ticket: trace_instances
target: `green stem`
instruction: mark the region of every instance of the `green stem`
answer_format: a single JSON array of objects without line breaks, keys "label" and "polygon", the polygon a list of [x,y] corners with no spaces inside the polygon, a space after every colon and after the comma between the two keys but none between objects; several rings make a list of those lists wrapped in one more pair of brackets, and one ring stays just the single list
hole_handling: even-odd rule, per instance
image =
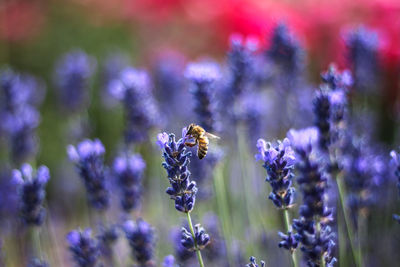
[{"label": "green stem", "polygon": [[187,218],[188,222],[192,237],[194,241],[196,252],[198,260],[200,267],[204,267],[204,265],[202,257],[200,250],[197,245],[196,238],[195,240],[195,235],[191,218],[190,213],[191,212],[187,212]]},{"label": "green stem", "polygon": [[230,247],[231,242],[232,233],[230,229],[230,224],[231,220],[229,214],[229,208],[226,196],[225,186],[223,172],[223,165],[219,164],[215,169],[214,174],[214,178],[213,180],[216,199],[217,203],[218,215],[221,220],[221,225],[224,238],[226,241],[226,246],[229,266],[234,266]]},{"label": "green stem", "polygon": [[342,211],[344,216],[345,224],[347,231],[348,238],[349,238],[353,256],[356,266],[361,267],[360,263],[361,264],[359,256],[355,254],[355,246],[353,238],[354,236],[353,230],[350,224],[350,217],[345,206],[345,193],[344,189],[343,180],[342,182],[343,177],[337,177],[336,181],[338,189],[341,206]]},{"label": "green stem", "polygon": [[[288,232],[292,232],[292,228],[291,224],[290,215],[288,209],[284,209],[284,214],[286,230]],[[298,263],[295,251],[297,250],[292,250],[294,251],[290,251],[293,265],[294,267],[298,267]]]}]

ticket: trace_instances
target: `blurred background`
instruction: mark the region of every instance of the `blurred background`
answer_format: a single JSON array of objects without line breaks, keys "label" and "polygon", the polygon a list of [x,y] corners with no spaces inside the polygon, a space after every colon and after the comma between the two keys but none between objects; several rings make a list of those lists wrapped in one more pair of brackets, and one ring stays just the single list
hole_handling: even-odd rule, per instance
[{"label": "blurred background", "polygon": [[[350,32],[361,28],[373,33],[363,44],[374,51],[374,73],[377,78],[363,87],[353,88],[354,105],[360,107],[360,127],[357,132],[368,134],[367,142],[375,142],[383,152],[384,163],[389,164],[388,150],[399,144],[398,123],[400,87],[400,2],[393,0],[298,0],[264,1],[250,0],[60,0],[1,0],[0,5],[0,67],[35,76],[39,90],[44,95],[39,109],[41,118],[37,129],[36,152],[26,160],[35,165],[47,165],[52,177],[47,188],[48,218],[43,236],[46,258],[51,266],[73,266],[64,236],[71,230],[90,226],[83,184],[67,156],[66,147],[69,143],[75,145],[85,138],[99,138],[106,148],[105,161],[110,166],[123,145],[124,125],[123,107],[105,89],[107,69],[110,58],[117,56],[119,63],[149,70],[153,79],[153,92],[161,114],[161,121],[151,133],[148,141],[135,148],[135,152],[140,153],[146,162],[142,208],[133,215],[143,217],[156,228],[157,236],[156,259],[160,261],[165,255],[174,254],[174,237],[171,233],[173,228],[179,229],[183,221],[165,192],[168,182],[161,166],[161,153],[155,144],[158,131],[174,132],[179,137],[182,128],[192,122],[192,100],[178,108],[166,99],[170,96],[160,84],[164,68],[182,76],[186,63],[201,59],[225,62],[232,34],[238,34],[244,38],[252,38],[261,50],[270,46],[274,29],[280,23],[285,24],[302,51],[304,68],[302,74],[307,82],[307,90],[296,97],[307,97],[320,81],[320,75],[333,61],[339,69],[349,69],[354,73],[357,68],[351,59]],[[270,189],[264,182],[264,170],[253,159],[256,150],[254,137],[251,141],[246,148],[246,172],[241,176],[252,177],[247,193],[254,191],[250,199],[238,188],[234,188],[235,175],[242,170],[234,163],[244,159],[234,158],[226,161],[221,169],[224,171],[232,236],[226,246],[238,259],[236,266],[243,266],[252,254],[266,260],[268,266],[289,266],[289,259],[284,251],[278,249],[276,231],[280,229],[281,217],[267,198]],[[391,214],[398,209],[395,181],[392,177],[385,180],[387,190],[384,222],[368,216],[371,232],[365,247],[365,266],[396,265],[400,258],[396,250],[400,241],[399,227],[390,222]],[[60,104],[55,71],[57,64],[64,54],[79,49],[91,56],[93,74],[89,80],[87,100],[78,112]],[[15,213],[15,198],[4,185],[0,197],[2,247],[5,266],[25,266],[19,242],[12,224]],[[218,205],[215,196],[197,199],[194,219],[205,224],[213,222]],[[272,140],[282,139],[290,127],[275,117],[275,121],[268,120],[268,128],[258,136]],[[22,162],[9,160],[7,139],[2,135],[1,153],[3,185],[11,168],[18,168]],[[182,99],[190,99],[188,82],[179,82]],[[223,141],[221,146],[228,146],[225,155],[239,148]],[[129,251],[124,241],[118,241],[121,254]],[[349,255],[341,266],[353,266]],[[244,228],[248,221],[261,229]],[[215,195],[213,184],[203,185]],[[382,225],[389,227],[385,233],[379,232]],[[313,124],[311,120],[297,125],[305,126]],[[110,217],[118,218],[118,212],[114,211]],[[261,114],[270,113],[267,107]],[[163,78],[174,78],[167,73]],[[222,236],[221,226],[216,227]],[[119,68],[111,66],[110,71]],[[383,206],[375,205],[373,210]]]}]

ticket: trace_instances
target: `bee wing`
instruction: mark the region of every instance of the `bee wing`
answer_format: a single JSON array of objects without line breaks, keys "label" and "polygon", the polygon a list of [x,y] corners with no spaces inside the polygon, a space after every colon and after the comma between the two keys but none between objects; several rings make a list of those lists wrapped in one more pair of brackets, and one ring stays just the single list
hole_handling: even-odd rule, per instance
[{"label": "bee wing", "polygon": [[209,138],[212,139],[220,139],[220,137],[207,132],[205,132],[204,135]]}]

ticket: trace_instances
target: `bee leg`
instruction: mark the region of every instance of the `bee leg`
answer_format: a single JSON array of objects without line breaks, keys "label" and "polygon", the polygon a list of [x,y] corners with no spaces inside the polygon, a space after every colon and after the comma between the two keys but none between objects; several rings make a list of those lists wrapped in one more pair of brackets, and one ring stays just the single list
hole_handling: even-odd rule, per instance
[{"label": "bee leg", "polygon": [[185,146],[193,147],[198,143],[195,142],[185,142]]}]

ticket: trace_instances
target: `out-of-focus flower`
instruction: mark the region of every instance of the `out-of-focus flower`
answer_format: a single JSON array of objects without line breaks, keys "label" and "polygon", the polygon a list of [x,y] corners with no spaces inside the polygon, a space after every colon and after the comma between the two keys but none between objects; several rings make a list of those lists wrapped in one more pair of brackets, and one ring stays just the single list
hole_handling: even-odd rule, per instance
[{"label": "out-of-focus flower", "polygon": [[188,168],[189,160],[191,153],[186,151],[185,142],[185,133],[183,137],[176,142],[174,134],[170,134],[167,142],[166,138],[167,134],[163,133],[158,135],[157,140],[158,143],[163,150],[163,156],[165,160],[162,165],[167,172],[169,182],[171,186],[167,188],[166,192],[171,198],[175,200],[175,208],[179,211],[186,213],[192,211],[195,203],[197,189],[195,181],[190,181],[190,176],[191,174]]},{"label": "out-of-focus flower", "polygon": [[216,108],[214,100],[214,89],[215,83],[221,76],[220,72],[219,67],[216,63],[210,62],[202,62],[200,63],[191,63],[186,67],[185,76],[192,84],[191,93],[193,94],[195,102],[194,112],[197,116],[198,124],[203,127],[207,131],[211,132],[215,131],[215,118]]},{"label": "out-of-focus flower", "polygon": [[109,204],[109,196],[104,171],[104,161],[103,157],[105,152],[105,148],[99,139],[92,140],[87,139],[79,143],[76,148],[70,144],[67,148],[67,152],[71,161],[75,163],[78,172],[84,182],[89,203],[96,209],[103,210],[107,208]]},{"label": "out-of-focus flower", "polygon": [[34,259],[33,259],[28,263],[28,267],[49,267],[49,264],[46,262],[36,258]]},{"label": "out-of-focus flower", "polygon": [[130,155],[123,155],[116,158],[113,165],[113,171],[117,179],[117,183],[121,192],[121,205],[124,211],[128,213],[139,206],[142,192],[142,180],[143,172],[146,166],[146,164],[140,155],[136,154]]},{"label": "out-of-focus flower", "polygon": [[158,116],[159,114],[151,90],[150,80],[147,72],[129,67],[121,71],[118,79],[113,81],[110,85],[109,89],[111,94],[117,99],[123,102],[124,106],[126,119],[125,124],[125,140],[127,144],[142,142],[147,140],[150,129],[158,124]]},{"label": "out-of-focus flower", "polygon": [[106,58],[102,65],[101,74],[102,81],[103,85],[102,89],[102,99],[104,103],[108,107],[116,106],[115,105],[117,101],[112,97],[110,97],[110,91],[109,87],[112,85],[113,81],[119,78],[120,72],[124,69],[129,66],[128,55],[121,52],[111,52]]},{"label": "out-of-focus flower", "polygon": [[281,74],[285,74],[291,76],[298,74],[298,73],[302,67],[303,57],[303,52],[300,46],[298,40],[294,36],[288,29],[286,25],[282,23],[278,23],[275,27],[270,38],[270,47],[266,52],[268,57],[276,66],[280,71]]},{"label": "out-of-focus flower", "polygon": [[96,241],[92,236],[91,229],[87,229],[83,231],[79,230],[74,230],[68,233],[66,237],[68,243],[69,249],[71,252],[74,260],[77,266],[84,267],[97,267],[98,260],[100,253],[99,247]]},{"label": "out-of-focus flower", "polygon": [[[190,251],[188,250],[183,246],[181,241],[182,237],[182,233],[181,229],[174,229],[174,230],[171,237],[172,239],[174,250],[174,254],[179,264],[184,265],[189,265],[190,262],[194,261],[194,260],[196,256],[194,252],[195,251]],[[187,227],[187,223],[181,226],[183,227]]]},{"label": "out-of-focus flower", "polygon": [[377,85],[380,73],[380,65],[378,57],[379,49],[378,33],[362,26],[361,27],[354,29],[346,34],[345,37],[346,44],[348,51],[348,59],[354,75],[355,88],[361,92],[372,92],[377,89]]},{"label": "out-of-focus flower", "polygon": [[[259,265],[258,265],[255,257],[253,256],[252,255],[249,259],[250,263],[247,264],[246,267],[259,267]],[[265,262],[264,261],[260,261],[260,267],[264,267],[265,266]]]},{"label": "out-of-focus flower", "polygon": [[166,267],[174,267],[178,266],[175,261],[175,259],[173,255],[167,255],[165,258],[164,256],[163,265],[161,266]]},{"label": "out-of-focus flower", "polygon": [[67,53],[60,58],[56,65],[54,76],[54,82],[57,87],[58,91],[57,90],[60,105],[67,111],[76,111],[82,108],[87,103],[89,95],[89,83],[92,76],[94,74],[96,63],[95,59],[91,57],[81,50],[74,50]]},{"label": "out-of-focus flower", "polygon": [[[395,173],[394,171],[396,178],[397,176],[398,181],[397,186],[399,190],[399,195],[400,193],[400,157],[398,153],[394,150],[393,149],[390,153],[390,155],[392,159],[392,163],[395,167]],[[400,215],[395,214],[394,213],[393,218],[400,223]]]},{"label": "out-of-focus flower", "polygon": [[204,228],[199,224],[194,225],[194,239],[191,233],[183,227],[182,229],[181,242],[183,246],[184,247],[188,250],[190,251],[201,250],[205,248],[209,243],[210,241],[210,237],[206,232]]},{"label": "out-of-focus flower", "polygon": [[12,183],[18,187],[19,196],[20,214],[21,218],[26,225],[30,226],[34,225],[40,226],[43,222],[45,218],[45,208],[43,207],[43,203],[46,194],[45,187],[47,183],[50,178],[49,169],[45,166],[40,166],[35,172],[33,169],[28,163],[22,165],[20,170],[13,170],[12,177]]},{"label": "out-of-focus flower", "polygon": [[294,149],[298,152],[304,151],[305,152],[310,152],[312,148],[312,145],[316,143],[318,139],[318,131],[316,127],[308,127],[310,128],[306,128],[298,130],[293,129],[289,130],[287,136],[290,141],[290,143]]},{"label": "out-of-focus flower", "polygon": [[115,244],[119,236],[118,227],[117,225],[110,225],[109,227],[101,226],[99,227],[100,231],[98,235],[97,236],[99,248],[102,255],[103,256],[108,259],[112,259],[113,255],[112,254],[112,248],[113,244]]},{"label": "out-of-focus flower", "polygon": [[125,233],[132,251],[132,255],[137,261],[141,266],[153,266],[154,264],[152,263],[154,242],[154,231],[150,224],[140,219],[135,222],[131,221],[126,221],[123,226]]}]

